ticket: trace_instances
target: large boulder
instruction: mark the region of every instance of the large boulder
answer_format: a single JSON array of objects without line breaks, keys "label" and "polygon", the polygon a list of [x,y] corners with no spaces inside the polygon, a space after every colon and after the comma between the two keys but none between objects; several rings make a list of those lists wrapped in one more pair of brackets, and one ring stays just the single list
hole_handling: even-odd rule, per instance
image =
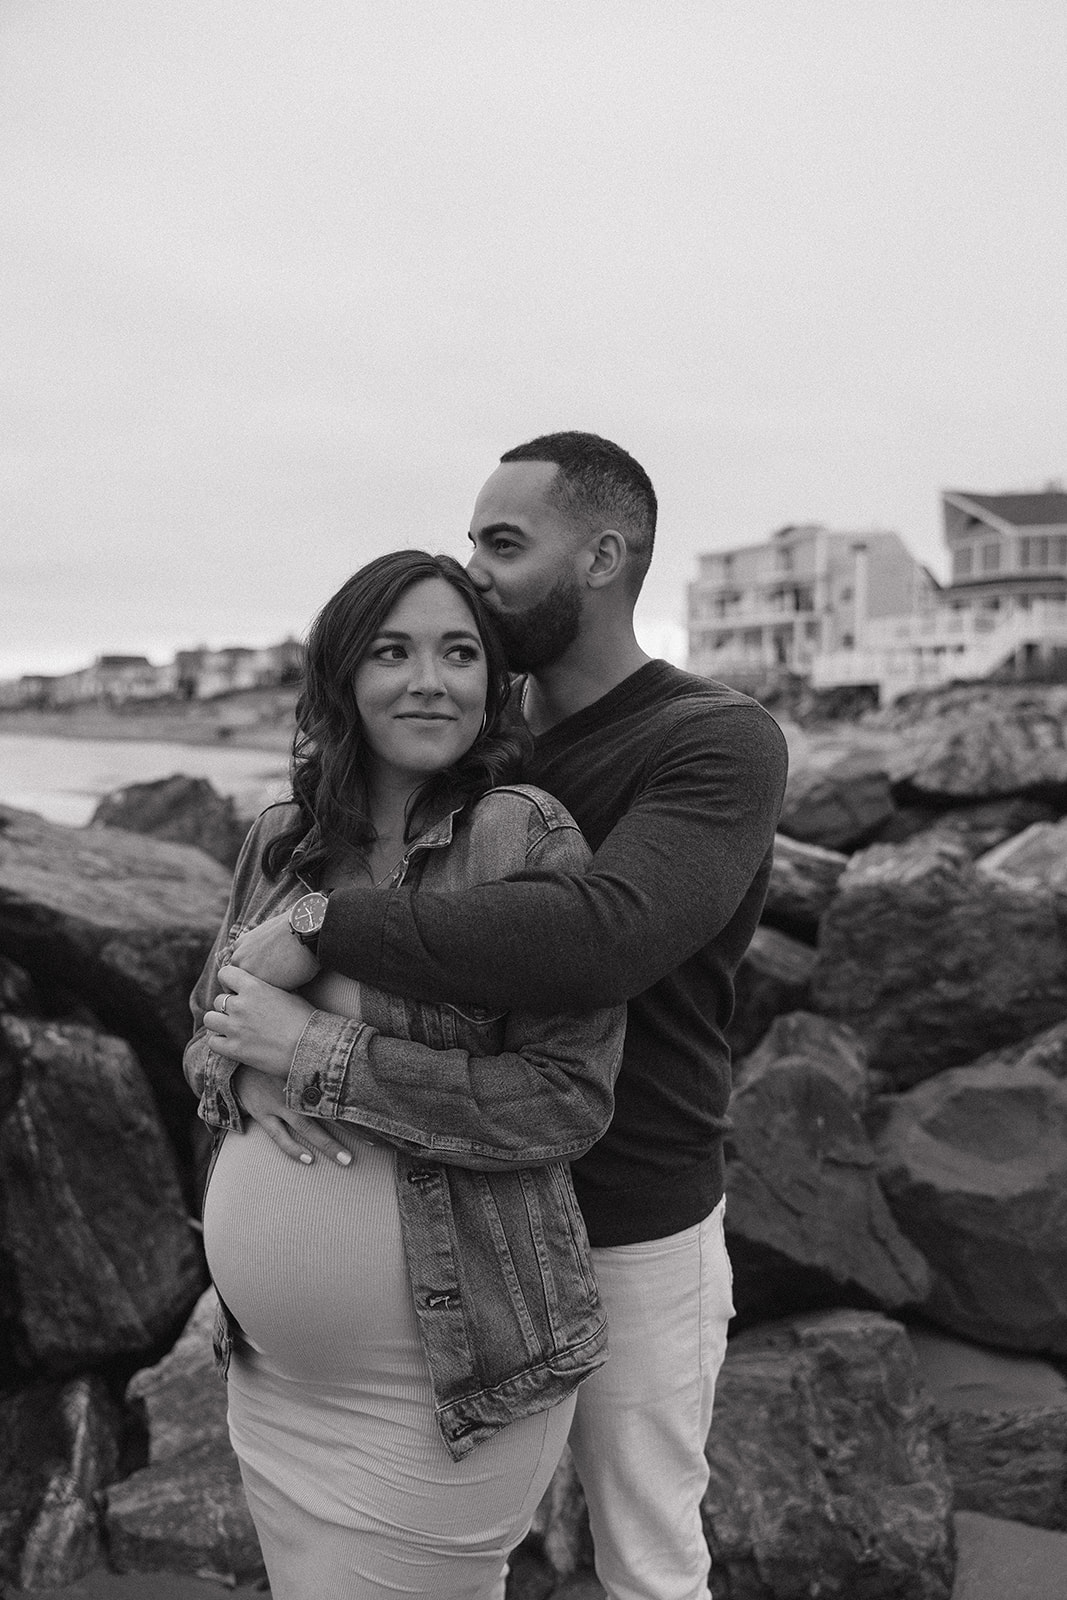
[{"label": "large boulder", "polygon": [[109,1030],[131,1041],[146,1071],[173,1137],[187,1138],[194,1105],[180,1074],[180,1056],[192,1027],[187,1002],[223,915],[228,900],[229,874],[201,851],[109,829],[74,829],[51,824],[32,814],[0,806],[0,953],[24,967],[46,999],[58,989],[68,1001],[72,991]]},{"label": "large boulder", "polygon": [[816,959],[815,950],[775,928],[759,925],[735,975],[735,1006],[726,1035],[734,1056],[744,1056],[757,1045],[777,1016],[802,1009],[808,1005],[810,978]]},{"label": "large boulder", "polygon": [[752,1329],[733,1338],[717,1383],[715,1417],[706,1449],[711,1475],[703,1507],[716,1600],[855,1600],[859,1595],[899,1600],[949,1600],[954,1570],[951,1489],[907,1335],[901,1326],[875,1313],[835,1312]]},{"label": "large boulder", "polygon": [[[1022,794],[1062,806],[1067,802],[1067,691],[1062,686],[1046,687],[1029,685],[1016,688],[984,686],[916,704],[907,731],[889,760],[890,773],[899,796],[910,801],[933,798],[945,801],[982,800]],[[897,713],[897,727],[908,712]]]},{"label": "large boulder", "polygon": [[235,863],[249,824],[238,818],[232,797],[220,795],[208,780],[176,774],[166,778],[126,786],[109,793],[96,807],[89,825],[116,828],[198,848],[231,869]]},{"label": "large boulder", "polygon": [[136,1374],[127,1391],[127,1402],[140,1414],[148,1436],[148,1463],[109,1490],[106,1499],[106,1525],[110,1562],[119,1573],[150,1572],[192,1573],[228,1584],[257,1581],[264,1572],[258,1541],[241,1485],[239,1468],[228,1439],[226,1388],[213,1367],[212,1330],[216,1302],[213,1289],[201,1296],[177,1345],[154,1367]]},{"label": "large boulder", "polygon": [[123,1431],[122,1415],[99,1377],[79,1377],[64,1384],[42,1381],[0,1394],[0,1578],[26,1589],[69,1586],[100,1561],[103,1552],[96,1497],[116,1475]]},{"label": "large boulder", "polygon": [[[1022,795],[1004,799],[973,803],[927,813],[924,834],[927,843],[942,842],[960,845],[972,859],[977,859],[1037,823],[1055,821],[1055,809],[1047,804]],[[892,842],[884,833],[879,842]]]},{"label": "large boulder", "polygon": [[933,1286],[925,1309],[933,1321],[978,1342],[1011,1349],[1067,1355],[1067,1083],[1034,1066],[991,1064],[948,1071],[893,1099],[875,1141],[881,1180],[897,1223],[927,1259],[933,1273]]},{"label": "large boulder", "polygon": [[909,1330],[923,1382],[935,1407],[935,1430],[941,1442],[957,1508],[1050,1529],[1067,1530],[1067,1376],[1044,1360],[991,1351],[923,1327]]},{"label": "large boulder", "polygon": [[754,1051],[734,1063],[734,1086],[748,1082],[764,1071],[777,1067],[786,1058],[799,1058],[835,1081],[852,1107],[861,1112],[866,1109],[869,1096],[869,1078],[867,1058],[862,1042],[853,1030],[844,1025],[810,1012],[796,1011],[776,1018]]},{"label": "large boulder", "polygon": [[834,741],[828,745],[812,744],[790,750],[790,767],[780,821],[780,831],[791,838],[838,851],[849,851],[875,838],[895,813],[883,752],[860,745],[847,748]]},{"label": "large boulder", "polygon": [[775,838],[772,868],[762,920],[796,938],[814,941],[820,919],[836,892],[839,880],[847,865],[848,857],[840,852],[800,841],[779,832]]},{"label": "large boulder", "polygon": [[1055,1077],[1067,1080],[1067,1019],[1009,1046],[1001,1046],[997,1050],[988,1052],[970,1064],[977,1067],[992,1064],[1007,1066],[1017,1065],[1040,1068]]},{"label": "large boulder", "polygon": [[1003,873],[1012,878],[1049,885],[1067,893],[1067,818],[1054,823],[1045,821],[1034,822],[1020,833],[1005,840],[978,858],[978,866],[986,871]]},{"label": "large boulder", "polygon": [[897,1085],[907,1086],[951,1066],[968,1063],[986,1050],[1017,1041],[1067,1016],[1067,934],[1060,897],[1043,886],[979,870],[960,849],[941,844],[926,845],[921,836],[903,847],[874,846],[853,858],[820,925],[818,958],[811,980],[812,1008],[853,1026],[868,1048],[871,1066],[887,1073]]},{"label": "large boulder", "polygon": [[0,1017],[0,1059],[17,1079],[19,1094],[0,1125],[0,1258],[9,1287],[5,1332],[16,1362],[23,1371],[62,1375],[117,1358],[149,1357],[178,1328],[203,1287],[202,1255],[186,1214],[174,1158],[140,1067],[128,1044],[83,1026]]},{"label": "large boulder", "polygon": [[[765,1047],[755,1068],[746,1068],[729,1104],[733,1127],[726,1139],[727,1239],[734,1271],[734,1299],[740,1321],[747,1322],[821,1306],[848,1305],[897,1309],[922,1303],[930,1289],[929,1275],[922,1257],[897,1228],[878,1184],[874,1154],[856,1105],[863,1088],[850,1077],[842,1087],[842,1064],[832,1042],[827,1050],[828,1065],[820,1053],[780,1055],[776,1060]],[[781,1029],[786,1049],[795,1042]]]}]

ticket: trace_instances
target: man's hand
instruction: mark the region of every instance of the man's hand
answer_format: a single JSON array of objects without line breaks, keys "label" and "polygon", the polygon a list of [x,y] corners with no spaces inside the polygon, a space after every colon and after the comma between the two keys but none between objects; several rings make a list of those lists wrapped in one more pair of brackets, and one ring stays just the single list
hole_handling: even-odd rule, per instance
[{"label": "man's hand", "polygon": [[217,1054],[282,1079],[287,1077],[303,1030],[314,1009],[306,1000],[271,985],[235,966],[227,965],[219,969],[220,993],[204,1016],[209,1045]]},{"label": "man's hand", "polygon": [[240,1105],[248,1117],[259,1124],[286,1155],[305,1164],[312,1163],[316,1150],[346,1167],[353,1158],[348,1149],[327,1131],[329,1125],[291,1110],[285,1103],[283,1084],[279,1079],[242,1064],[235,1073],[231,1083]]},{"label": "man's hand", "polygon": [[230,958],[232,965],[279,989],[290,991],[298,989],[311,980],[321,968],[314,954],[297,939],[290,929],[287,914],[279,914],[240,934]]}]

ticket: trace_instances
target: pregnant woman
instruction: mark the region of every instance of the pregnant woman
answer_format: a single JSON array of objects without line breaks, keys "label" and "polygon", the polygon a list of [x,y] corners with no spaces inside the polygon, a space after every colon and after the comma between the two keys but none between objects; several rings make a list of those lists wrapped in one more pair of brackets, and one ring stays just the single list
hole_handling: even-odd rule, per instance
[{"label": "pregnant woman", "polygon": [[240,932],[281,911],[311,951],[328,892],[343,882],[456,889],[532,868],[583,871],[589,854],[571,817],[544,792],[508,783],[522,752],[506,726],[507,669],[476,589],[453,560],[407,550],[377,559],[356,573],[323,608],[309,634],[292,761],[293,799],[259,816],[242,848],[223,925],[191,1001],[196,1028],[184,1064],[217,1143],[203,1209],[206,1255],[221,1302],[217,1346],[228,1375],[230,1431],[276,1600],[502,1597],[507,1554],[524,1535],[565,1444],[578,1384],[606,1359],[604,1319],[567,1164],[607,1130],[624,1029],[623,1007],[580,1017],[488,1014],[384,993],[323,970],[298,994],[286,994],[227,963]]}]

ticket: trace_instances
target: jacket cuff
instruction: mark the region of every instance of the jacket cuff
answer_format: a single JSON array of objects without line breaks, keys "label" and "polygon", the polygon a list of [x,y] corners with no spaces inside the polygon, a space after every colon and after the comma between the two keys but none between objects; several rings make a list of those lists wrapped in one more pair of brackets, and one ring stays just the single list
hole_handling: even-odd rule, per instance
[{"label": "jacket cuff", "polygon": [[336,1119],[340,1116],[344,1086],[353,1052],[360,1048],[365,1035],[372,1031],[365,1022],[321,1011],[313,1011],[308,1018],[297,1044],[286,1083],[285,1098],[289,1109],[311,1116]]},{"label": "jacket cuff", "polygon": [[238,1064],[209,1050],[205,1065],[204,1083],[199,1106],[199,1116],[210,1127],[222,1130],[244,1131],[244,1116],[232,1088],[232,1079]]}]

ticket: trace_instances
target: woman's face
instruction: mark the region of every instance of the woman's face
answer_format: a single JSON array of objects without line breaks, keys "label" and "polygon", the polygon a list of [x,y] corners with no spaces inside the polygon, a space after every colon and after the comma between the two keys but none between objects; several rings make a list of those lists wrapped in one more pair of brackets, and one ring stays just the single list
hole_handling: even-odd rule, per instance
[{"label": "woman's face", "polygon": [[487,673],[485,654],[473,615],[461,595],[444,579],[430,578],[413,584],[388,614],[356,671],[354,685],[356,702],[366,739],[380,775],[418,781],[457,762],[479,736],[486,705]]}]

